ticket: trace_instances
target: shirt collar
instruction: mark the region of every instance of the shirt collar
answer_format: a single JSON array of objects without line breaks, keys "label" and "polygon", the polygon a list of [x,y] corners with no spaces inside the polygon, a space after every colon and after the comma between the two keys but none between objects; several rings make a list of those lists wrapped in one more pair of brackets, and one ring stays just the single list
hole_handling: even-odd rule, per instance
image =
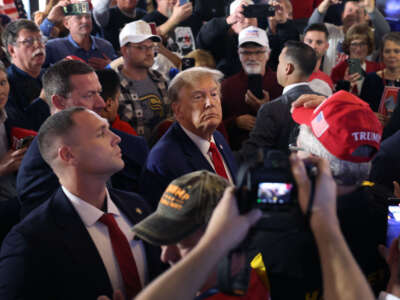
[{"label": "shirt collar", "polygon": [[[79,49],[82,49],[73,39],[70,33],[68,36],[69,43],[70,42],[75,48]],[[89,38],[90,36],[91,44],[91,48],[89,49],[94,50],[98,47],[97,46],[94,38],[90,35]]]},{"label": "shirt collar", "polygon": [[[68,191],[66,187],[62,186],[61,187],[63,191],[72,204],[82,220],[86,227],[90,227],[96,223],[104,213],[103,211],[90,204],[84,200],[75,195]],[[118,209],[111,199],[108,190],[106,189],[107,213],[111,213],[115,216],[120,216],[120,213]]]},{"label": "shirt collar", "polygon": [[296,83],[286,86],[283,90],[282,95],[286,93],[290,90],[298,86],[303,85],[307,85],[308,87],[308,83],[306,82],[299,82],[301,83]]},{"label": "shirt collar", "polygon": [[200,137],[197,135],[188,130],[181,125],[180,125],[183,130],[188,136],[195,144],[200,150],[204,155],[207,155],[209,151],[210,146],[210,142],[216,143],[215,142],[213,136],[211,136],[211,141],[209,141]]}]

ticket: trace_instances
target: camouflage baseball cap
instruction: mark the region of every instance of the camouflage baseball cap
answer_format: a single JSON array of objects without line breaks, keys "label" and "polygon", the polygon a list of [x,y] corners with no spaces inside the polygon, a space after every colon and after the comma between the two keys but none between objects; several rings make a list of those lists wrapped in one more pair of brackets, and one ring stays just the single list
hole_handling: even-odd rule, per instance
[{"label": "camouflage baseball cap", "polygon": [[152,214],[134,226],[132,230],[142,239],[154,245],[167,245],[176,243],[188,236],[200,228],[208,222],[214,209],[221,198],[226,188],[230,185],[228,181],[216,174],[206,171],[196,171],[180,177],[172,181],[166,189],[161,198],[156,211]]}]

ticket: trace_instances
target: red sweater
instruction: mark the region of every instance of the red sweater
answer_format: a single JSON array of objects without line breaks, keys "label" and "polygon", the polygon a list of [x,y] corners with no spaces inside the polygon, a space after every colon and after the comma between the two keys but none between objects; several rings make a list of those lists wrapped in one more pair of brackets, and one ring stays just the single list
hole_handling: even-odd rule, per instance
[{"label": "red sweater", "polygon": [[[345,72],[348,67],[348,65],[347,60],[345,60],[339,63],[332,69],[331,78],[335,85],[339,80],[344,80],[344,78]],[[379,63],[366,60],[366,73],[375,72],[381,69],[382,69],[382,67]]]}]

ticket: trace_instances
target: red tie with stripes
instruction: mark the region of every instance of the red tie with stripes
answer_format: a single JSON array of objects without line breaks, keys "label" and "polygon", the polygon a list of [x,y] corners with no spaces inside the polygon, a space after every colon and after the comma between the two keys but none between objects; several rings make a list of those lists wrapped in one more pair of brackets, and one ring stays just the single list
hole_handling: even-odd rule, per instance
[{"label": "red tie with stripes", "polygon": [[114,218],[112,214],[106,213],[98,220],[107,226],[109,233],[113,250],[118,262],[125,287],[127,295],[127,299],[131,299],[135,296],[140,292],[142,288],[138,272],[134,258],[128,241],[126,237],[120,229]]},{"label": "red tie with stripes", "polygon": [[211,141],[209,151],[211,152],[212,160],[216,173],[221,176],[228,180],[229,180],[228,176],[225,169],[221,155],[217,148],[216,144],[212,142]]}]

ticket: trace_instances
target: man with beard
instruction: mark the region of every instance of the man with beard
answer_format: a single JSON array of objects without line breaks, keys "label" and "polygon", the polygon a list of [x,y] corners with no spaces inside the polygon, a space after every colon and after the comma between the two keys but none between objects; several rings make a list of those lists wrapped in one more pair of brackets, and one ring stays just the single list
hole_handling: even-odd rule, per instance
[{"label": "man with beard", "polygon": [[[343,26],[337,26],[333,24],[325,23],[328,29],[329,35],[329,47],[326,53],[323,63],[323,70],[326,74],[330,74],[332,69],[339,61],[340,55],[343,51],[341,45],[344,39],[344,36],[347,31],[353,24],[364,23],[370,20],[374,29],[375,41],[375,45],[379,50],[380,43],[382,36],[390,31],[390,27],[384,17],[376,8],[373,0],[355,1],[351,0],[346,2],[341,17]],[[329,7],[333,4],[341,2],[337,0],[324,0],[314,11],[307,24],[322,23]]]},{"label": "man with beard", "polygon": [[[224,122],[226,128],[228,132],[230,144],[233,150],[239,150],[243,141],[248,140],[249,132],[254,128],[257,112],[261,105],[280,96],[282,92],[282,88],[278,83],[276,77],[276,73],[266,66],[269,58],[270,51],[269,42],[265,30],[252,26],[242,29],[239,35],[239,46],[238,53],[243,69],[238,73],[228,78],[222,82],[221,93],[222,91],[222,103]],[[257,98],[249,88],[250,81],[254,79],[258,81],[263,90],[263,95],[261,99]]]},{"label": "man with beard", "polygon": [[121,88],[119,114],[122,120],[128,122],[136,131],[138,135],[143,136],[149,141],[155,126],[168,117],[170,111],[166,96],[167,84],[161,74],[151,69],[154,62],[154,58],[156,46],[154,42],[160,42],[161,38],[157,35],[153,35],[149,24],[144,21],[140,20],[125,25],[119,36],[122,55],[123,57],[123,64],[119,66],[117,70],[120,76],[121,82]]},{"label": "man with beard", "polygon": [[42,88],[41,77],[43,72],[42,67],[45,60],[44,42],[39,29],[34,22],[25,19],[21,19],[9,23],[2,34],[3,45],[11,59],[12,64],[7,71],[7,75],[10,86],[10,91],[8,101],[5,108],[8,116],[8,120],[14,125],[25,128],[31,128],[32,118],[44,110],[48,112],[47,104],[40,100],[34,101],[39,95]]},{"label": "man with beard", "polygon": [[80,58],[97,70],[105,68],[116,56],[115,52],[109,41],[91,35],[92,27],[92,19],[88,2],[80,2],[76,10],[67,14],[63,21],[65,26],[69,31],[70,33],[67,37],[54,39],[47,42],[46,47],[46,54],[47,56],[45,66],[53,64],[70,55],[76,56]]}]

